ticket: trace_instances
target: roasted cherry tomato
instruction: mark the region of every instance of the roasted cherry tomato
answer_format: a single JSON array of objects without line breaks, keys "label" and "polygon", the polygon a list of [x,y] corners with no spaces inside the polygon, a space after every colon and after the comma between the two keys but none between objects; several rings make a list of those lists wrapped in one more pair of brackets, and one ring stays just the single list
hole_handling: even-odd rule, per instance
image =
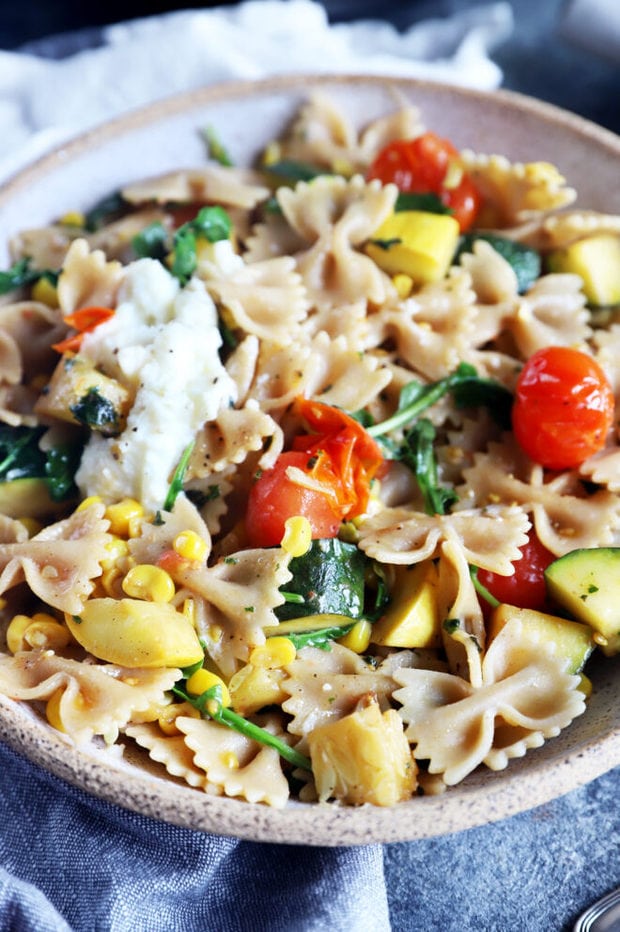
[{"label": "roasted cherry tomato", "polygon": [[[477,577],[479,581],[498,601],[522,608],[544,611],[548,609],[546,586],[544,578],[544,570],[555,558],[554,554],[544,547],[533,530],[530,530],[528,542],[521,549],[522,557],[513,563],[514,573],[510,576],[504,576],[483,570],[478,570]],[[485,600],[482,605],[486,612],[491,610]]]},{"label": "roasted cherry tomato", "polygon": [[586,353],[566,347],[549,347],[536,352],[526,363],[518,379],[512,415],[513,430],[518,443],[531,459],[547,468],[555,470],[575,468],[605,445],[607,435],[614,419],[614,396],[606,375],[596,361]]},{"label": "roasted cherry tomato", "polygon": [[449,208],[463,231],[471,227],[480,208],[481,197],[470,178],[458,168],[459,153],[449,141],[427,132],[411,140],[396,140],[385,146],[367,171],[367,180],[379,179],[383,184],[394,183],[403,193],[430,194],[436,194],[445,206]]},{"label": "roasted cherry tomato", "polygon": [[[331,538],[337,535],[342,520],[337,496],[332,486],[323,481],[318,489],[317,477],[313,475],[313,469],[316,465],[315,458],[304,452],[289,451],[280,454],[273,468],[263,471],[250,490],[246,514],[246,530],[250,546],[265,547],[280,545],[285,531],[285,521],[290,517],[299,515],[307,518],[311,525],[313,538]],[[292,466],[309,475],[313,488],[291,481],[287,475],[287,469]]]},{"label": "roasted cherry tomato", "polygon": [[[284,533],[284,524],[287,518],[302,514],[311,523],[313,539],[335,537],[343,520],[354,517],[364,512],[368,503],[371,481],[382,469],[384,462],[380,448],[357,421],[338,409],[319,402],[298,398],[295,404],[295,412],[311,432],[295,436],[292,450],[279,455],[274,467],[262,473],[250,491],[246,519],[248,539],[252,546],[272,546],[280,543]],[[294,466],[308,476],[308,483],[293,481],[287,474],[288,466]]]}]

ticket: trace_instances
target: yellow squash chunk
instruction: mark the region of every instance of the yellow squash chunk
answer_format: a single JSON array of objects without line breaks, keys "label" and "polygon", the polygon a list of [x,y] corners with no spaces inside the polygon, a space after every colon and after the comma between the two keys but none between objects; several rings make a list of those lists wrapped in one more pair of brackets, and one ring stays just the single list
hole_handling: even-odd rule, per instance
[{"label": "yellow squash chunk", "polygon": [[79,357],[68,357],[62,356],[51,378],[46,390],[37,401],[35,408],[37,414],[50,416],[74,423],[83,423],[72,410],[95,392],[101,412],[106,412],[110,415],[97,425],[92,420],[86,425],[93,429],[110,432],[118,432],[128,411],[131,401],[128,390],[116,380],[109,377],[98,371],[87,361]]},{"label": "yellow squash chunk", "polygon": [[520,608],[507,604],[501,604],[492,613],[488,628],[489,641],[493,640],[505,625],[516,619],[522,624],[523,638],[537,634],[545,642],[554,643],[559,656],[566,657],[568,661],[567,673],[576,673],[580,671],[595,646],[592,637],[592,630],[588,625],[566,619],[534,610]]},{"label": "yellow squash chunk", "polygon": [[232,709],[242,715],[250,715],[267,706],[274,705],[280,705],[290,696],[282,688],[282,684],[288,675],[283,668],[274,668],[256,667],[248,663],[236,672],[231,678],[228,685]]},{"label": "yellow squash chunk", "polygon": [[580,240],[563,249],[556,250],[548,255],[547,264],[550,271],[561,273],[571,273],[579,275],[583,281],[583,290],[589,303],[596,307],[611,306],[620,304],[620,237],[610,233],[601,233]]},{"label": "yellow squash chunk", "polygon": [[589,625],[595,631],[594,640],[606,656],[612,656],[620,652],[620,548],[614,547],[577,549],[568,553],[551,563],[545,571],[545,581],[550,595],[558,604],[575,618]]},{"label": "yellow squash chunk", "polygon": [[67,502],[54,502],[50,496],[48,484],[45,479],[27,477],[7,482],[0,482],[0,514],[13,518],[41,518],[48,515],[53,515],[66,508]]},{"label": "yellow squash chunk", "polygon": [[179,612],[169,603],[150,602],[131,599],[94,598],[86,601],[79,616],[65,615],[67,625],[76,641],[95,657],[108,662],[131,668],[187,667],[202,660],[204,653],[195,630],[185,615]]},{"label": "yellow squash chunk", "polygon": [[410,798],[417,785],[417,767],[411,753],[400,716],[393,708],[382,714],[376,699],[371,699],[365,706],[340,719],[320,726],[307,735],[313,772],[320,800],[335,798],[357,806],[366,803],[382,806],[391,806]]},{"label": "yellow squash chunk", "polygon": [[415,648],[435,648],[441,646],[441,628],[437,605],[437,570],[433,561],[426,561],[411,567],[398,567],[395,572],[395,580],[392,590],[392,600],[386,612],[379,621],[374,624],[371,636],[372,642],[381,646]]},{"label": "yellow squash chunk", "polygon": [[381,269],[391,276],[408,275],[417,285],[437,281],[444,277],[451,263],[457,247],[459,235],[459,223],[449,215],[418,211],[400,211],[392,214],[375,232],[365,248],[367,253]]}]

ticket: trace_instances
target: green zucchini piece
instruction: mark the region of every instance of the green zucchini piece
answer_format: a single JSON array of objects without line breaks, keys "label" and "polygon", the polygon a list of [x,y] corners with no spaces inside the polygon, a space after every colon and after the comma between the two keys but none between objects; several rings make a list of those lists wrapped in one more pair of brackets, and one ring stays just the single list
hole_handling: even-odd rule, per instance
[{"label": "green zucchini piece", "polygon": [[482,240],[489,243],[511,266],[517,277],[517,284],[519,293],[524,293],[541,276],[542,263],[540,255],[537,251],[513,240],[493,234],[475,233],[468,233],[461,236],[458,248],[454,258],[454,264],[459,264],[462,253],[472,253],[475,241]]},{"label": "green zucchini piece", "polygon": [[530,609],[525,609],[503,603],[494,609],[488,625],[489,643],[497,636],[504,626],[516,620],[521,624],[524,639],[538,635],[542,641],[554,644],[558,655],[567,659],[569,672],[574,674],[580,672],[595,646],[592,636],[592,628],[588,625]]},{"label": "green zucchini piece", "polygon": [[359,618],[363,612],[365,576],[369,558],[353,544],[346,543],[336,538],[315,540],[306,554],[292,559],[288,566],[294,577],[280,590],[302,596],[303,602],[289,601],[275,609],[275,614],[281,622],[302,616],[325,614],[343,615],[353,619]]},{"label": "green zucchini piece", "polygon": [[574,550],[552,562],[544,572],[548,593],[558,604],[577,620],[587,623],[601,637],[595,639],[607,657],[620,652],[620,548],[607,547]]}]

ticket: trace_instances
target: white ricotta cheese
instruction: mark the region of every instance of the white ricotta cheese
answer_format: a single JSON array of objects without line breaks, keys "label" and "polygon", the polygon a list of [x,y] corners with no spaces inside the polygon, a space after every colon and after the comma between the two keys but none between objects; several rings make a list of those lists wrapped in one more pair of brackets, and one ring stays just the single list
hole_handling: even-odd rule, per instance
[{"label": "white ricotta cheese", "polygon": [[80,353],[133,389],[135,396],[123,433],[113,439],[94,433],[87,444],[76,478],[77,484],[84,495],[99,495],[107,502],[129,497],[139,500],[150,510],[161,508],[167,493],[171,476],[184,450],[204,423],[215,418],[218,412],[236,399],[235,385],[220,361],[218,353],[221,342],[215,306],[201,281],[194,278],[183,290],[175,278],[156,260],[142,259],[128,266],[115,315],[87,336]]}]

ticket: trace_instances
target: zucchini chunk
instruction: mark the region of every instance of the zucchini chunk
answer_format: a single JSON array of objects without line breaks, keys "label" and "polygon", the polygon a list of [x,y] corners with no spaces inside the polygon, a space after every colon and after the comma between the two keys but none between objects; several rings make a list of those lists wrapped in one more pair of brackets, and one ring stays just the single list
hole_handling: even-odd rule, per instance
[{"label": "zucchini chunk", "polygon": [[537,634],[545,641],[554,643],[558,654],[568,660],[567,672],[572,673],[580,672],[595,646],[592,636],[593,632],[589,625],[530,609],[519,608],[505,603],[498,606],[491,615],[488,631],[489,643],[497,636],[504,626],[514,620],[521,621],[524,638]]},{"label": "zucchini chunk", "polygon": [[596,642],[608,657],[620,652],[620,548],[605,547],[574,550],[552,562],[544,572],[549,595],[575,618],[591,626],[598,635]]},{"label": "zucchini chunk", "polygon": [[288,593],[301,597],[301,602],[291,600],[276,608],[275,613],[281,622],[302,616],[327,614],[345,616],[351,619],[358,619],[363,612],[365,575],[369,559],[356,546],[335,538],[314,540],[307,553],[290,561],[289,568],[294,577],[282,588]]}]

